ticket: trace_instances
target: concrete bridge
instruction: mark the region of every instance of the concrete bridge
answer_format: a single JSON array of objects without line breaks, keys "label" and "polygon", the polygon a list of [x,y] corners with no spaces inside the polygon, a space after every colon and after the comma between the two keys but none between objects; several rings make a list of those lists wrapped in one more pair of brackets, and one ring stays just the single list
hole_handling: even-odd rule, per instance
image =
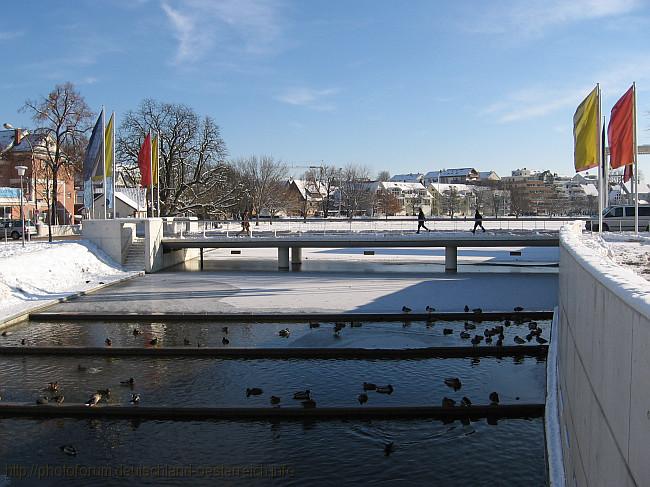
[{"label": "concrete bridge", "polygon": [[200,249],[201,268],[203,264],[203,250],[218,248],[278,248],[278,269],[287,271],[290,265],[299,266],[302,262],[302,248],[335,248],[392,247],[445,248],[445,268],[447,272],[457,272],[457,248],[462,247],[559,247],[559,237],[557,233],[532,233],[526,234],[494,233],[472,235],[450,232],[419,234],[346,234],[324,235],[309,234],[282,236],[238,237],[214,236],[194,236],[189,238],[163,237],[160,244],[166,252],[190,249]]}]

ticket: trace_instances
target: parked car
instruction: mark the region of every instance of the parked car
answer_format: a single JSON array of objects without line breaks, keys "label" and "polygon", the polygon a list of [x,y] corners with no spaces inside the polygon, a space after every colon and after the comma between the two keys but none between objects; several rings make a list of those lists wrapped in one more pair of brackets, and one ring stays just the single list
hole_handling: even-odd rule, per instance
[{"label": "parked car", "polygon": [[[603,231],[634,231],[635,223],[635,205],[614,205],[603,210]],[[640,231],[650,231],[650,205],[639,205],[639,210],[638,227]],[[599,224],[598,218],[593,218],[586,221],[585,226],[586,230],[592,230],[597,231]]]},{"label": "parked car", "polygon": [[[1,222],[0,223],[0,238],[10,237],[15,240],[21,239],[22,233],[22,224],[21,220],[6,220]],[[37,236],[37,229],[31,221],[26,220],[25,223],[26,237],[33,236]]]}]

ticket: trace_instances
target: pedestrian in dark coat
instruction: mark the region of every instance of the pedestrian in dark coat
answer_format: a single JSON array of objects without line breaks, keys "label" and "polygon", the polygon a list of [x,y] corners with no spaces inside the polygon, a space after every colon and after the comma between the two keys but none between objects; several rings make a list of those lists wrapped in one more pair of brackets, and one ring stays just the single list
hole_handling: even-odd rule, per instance
[{"label": "pedestrian in dark coat", "polygon": [[425,221],[425,216],[423,211],[421,207],[419,208],[418,219],[418,226],[417,231],[416,233],[420,234],[420,228],[422,228],[428,231],[428,232],[431,230],[426,227],[424,223]]},{"label": "pedestrian in dark coat", "polygon": [[478,207],[475,213],[474,219],[475,221],[473,230],[472,228],[472,232],[474,235],[476,230],[479,226],[484,232],[486,231],[482,224],[482,216],[478,210]]}]

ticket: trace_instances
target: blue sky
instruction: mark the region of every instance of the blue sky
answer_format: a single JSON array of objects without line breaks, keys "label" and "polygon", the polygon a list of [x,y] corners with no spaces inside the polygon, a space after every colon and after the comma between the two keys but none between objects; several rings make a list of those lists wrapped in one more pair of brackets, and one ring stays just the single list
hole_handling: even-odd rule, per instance
[{"label": "blue sky", "polygon": [[[45,94],[58,82],[73,81],[97,111],[102,105],[119,116],[147,97],[190,105],[200,114],[212,116],[220,126],[231,157],[268,153],[293,165],[360,163],[369,167],[373,175],[384,169],[394,173],[468,166],[508,174],[514,168],[525,167],[572,174],[572,116],[577,105],[599,81],[603,90],[603,114],[608,115],[612,105],[636,80],[638,95],[639,143],[650,143],[650,4],[640,0],[609,0],[381,1],[325,0],[321,1],[221,0],[42,0],[5,3],[0,21],[0,37],[4,50],[0,97],[0,118],[15,125],[31,126],[28,115],[16,112],[26,99]],[[641,169],[650,172],[650,156],[640,157]]]}]

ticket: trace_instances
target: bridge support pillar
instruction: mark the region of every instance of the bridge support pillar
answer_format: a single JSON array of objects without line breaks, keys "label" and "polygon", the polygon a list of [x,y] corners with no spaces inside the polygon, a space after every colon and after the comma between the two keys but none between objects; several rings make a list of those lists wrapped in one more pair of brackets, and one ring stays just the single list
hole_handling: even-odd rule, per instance
[{"label": "bridge support pillar", "polygon": [[289,270],[289,247],[278,247],[278,270]]},{"label": "bridge support pillar", "polygon": [[295,267],[300,266],[302,262],[302,248],[300,247],[291,247],[291,262],[292,268]]},{"label": "bridge support pillar", "polygon": [[457,272],[457,247],[453,246],[445,246],[445,272]]}]

